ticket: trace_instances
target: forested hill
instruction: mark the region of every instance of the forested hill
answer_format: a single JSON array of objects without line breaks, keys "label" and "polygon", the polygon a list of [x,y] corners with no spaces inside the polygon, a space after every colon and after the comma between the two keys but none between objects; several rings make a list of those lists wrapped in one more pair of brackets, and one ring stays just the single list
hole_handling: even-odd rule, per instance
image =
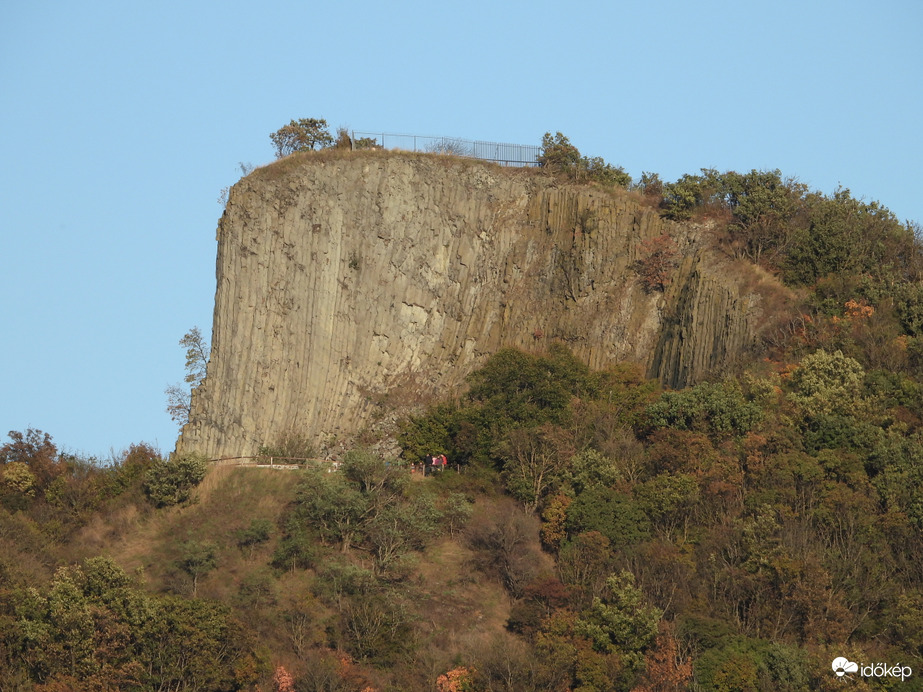
[{"label": "forested hill", "polygon": [[[13,432],[0,451],[0,679],[2,690],[583,690],[904,690],[923,689],[923,301],[920,244],[913,224],[900,223],[882,206],[857,200],[845,189],[825,197],[773,172],[703,173],[667,185],[648,175],[626,192],[660,215],[707,228],[712,252],[747,261],[784,284],[784,315],[736,363],[691,387],[669,390],[633,362],[591,367],[562,342],[535,343],[531,349],[500,348],[455,388],[396,424],[399,458],[380,458],[372,432],[343,457],[337,473],[309,464],[298,470],[213,466],[193,454],[165,460],[149,446],[136,445],[105,464],[61,453],[52,438],[37,431]],[[263,447],[265,456],[312,457],[308,436],[293,434]],[[450,468],[424,476],[416,463],[431,453],[446,453]],[[670,245],[665,238],[649,250],[670,266]],[[669,281],[650,280],[651,296],[670,289]]]}]

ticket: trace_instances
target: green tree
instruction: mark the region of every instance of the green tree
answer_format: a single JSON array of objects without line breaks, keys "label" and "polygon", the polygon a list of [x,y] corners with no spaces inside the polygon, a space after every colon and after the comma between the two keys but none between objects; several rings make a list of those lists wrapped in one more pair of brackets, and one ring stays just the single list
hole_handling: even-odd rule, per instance
[{"label": "green tree", "polygon": [[659,401],[652,403],[647,410],[650,425],[656,428],[669,427],[684,430],[712,433],[719,437],[745,434],[762,419],[761,409],[756,403],[748,401],[737,381],[730,379],[720,383],[703,383],[685,390],[663,393]]},{"label": "green tree", "polygon": [[906,333],[915,337],[923,336],[923,284],[915,283],[913,284],[904,284],[897,290],[897,311],[902,325]]},{"label": "green tree", "polygon": [[57,448],[50,435],[39,430],[30,428],[25,433],[14,431],[7,433],[11,441],[0,447],[0,464],[9,464],[17,462],[25,464],[34,478],[34,488],[41,492],[66,469],[59,456]]},{"label": "green tree", "polygon": [[792,391],[789,397],[809,415],[814,416],[834,414],[856,414],[866,408],[862,399],[865,371],[859,362],[838,350],[832,353],[821,349],[805,357],[798,368],[792,373],[791,380]]},{"label": "green tree", "polygon": [[25,649],[25,659],[34,677],[41,680],[58,672],[80,678],[90,677],[95,668],[93,657],[94,622],[90,603],[84,594],[80,584],[82,575],[79,568],[62,567],[56,572],[47,595],[43,595],[36,589],[30,589],[18,608],[22,644]]},{"label": "green tree", "polygon": [[636,188],[646,197],[662,200],[664,189],[664,185],[659,175],[660,174],[643,171],[641,177],[637,184]]},{"label": "green tree", "polygon": [[19,493],[29,497],[33,497],[35,493],[35,476],[30,472],[27,464],[17,461],[6,464],[0,468],[0,479],[6,486]]},{"label": "green tree", "polygon": [[238,547],[242,549],[247,549],[251,558],[252,558],[255,547],[268,541],[272,531],[273,525],[271,521],[267,519],[252,519],[248,527],[240,529],[236,532],[236,538]]},{"label": "green tree", "polygon": [[702,175],[685,174],[675,182],[663,185],[663,215],[674,220],[684,220],[690,218],[696,209],[713,204],[720,195],[719,191],[721,187],[720,176],[715,169],[702,169]]},{"label": "green tree", "polygon": [[597,485],[580,494],[567,509],[567,526],[570,536],[585,532],[597,531],[607,538],[614,547],[622,548],[639,543],[650,536],[650,521],[639,503],[626,493],[605,486]]},{"label": "green tree", "polygon": [[423,549],[439,531],[441,514],[429,497],[421,497],[407,503],[391,503],[387,505],[370,520],[365,530],[366,535],[376,561],[375,567],[379,573],[387,571],[397,566],[411,551]]},{"label": "green tree", "polygon": [[273,555],[271,563],[276,568],[294,571],[299,568],[306,569],[312,566],[317,556],[317,540],[306,525],[296,515],[292,515],[286,521],[279,544]]},{"label": "green tree", "polygon": [[594,181],[604,185],[628,188],[632,181],[631,176],[621,167],[612,165],[604,161],[603,157],[591,157],[581,156],[579,150],[559,131],[553,137],[550,132],[545,132],[542,141],[542,151],[538,159],[539,164],[551,172],[572,175],[575,180],[585,179]]},{"label": "green tree", "polygon": [[446,453],[455,461],[454,452],[453,433],[457,431],[462,417],[456,405],[450,402],[435,405],[421,415],[411,416],[400,421],[397,439],[402,449],[402,457],[412,463],[419,463],[427,454]]},{"label": "green tree", "polygon": [[604,161],[603,157],[591,157],[593,158],[581,157],[579,164],[579,168],[584,172],[588,179],[607,186],[614,187],[628,188],[632,182],[631,176],[620,166],[615,166]]},{"label": "green tree", "polygon": [[542,144],[542,152],[538,159],[540,165],[554,172],[570,172],[575,171],[580,160],[580,152],[569,140],[565,135],[558,131],[553,137],[549,131],[543,135]]},{"label": "green tree", "polygon": [[200,455],[190,454],[170,460],[159,460],[154,463],[145,474],[143,488],[147,496],[156,507],[165,507],[187,502],[190,498],[192,491],[204,478],[208,469],[208,460]]},{"label": "green tree", "polygon": [[722,193],[733,216],[729,229],[736,255],[746,256],[757,264],[768,258],[770,264],[774,264],[775,258],[787,249],[806,186],[791,180],[783,180],[779,170],[767,171],[753,170],[745,175],[730,171],[722,176]]},{"label": "green tree", "polygon": [[[60,568],[46,589],[31,588],[14,596],[16,619],[12,633],[18,655],[29,680],[47,690],[197,690],[217,692],[240,688],[247,680],[234,672],[245,668],[246,641],[225,606],[206,601],[147,595],[110,559],[99,557],[86,560],[82,566]],[[22,689],[32,688],[24,682]]]},{"label": "green tree", "polygon": [[593,643],[593,648],[601,654],[617,653],[621,656],[626,668],[636,673],[643,668],[645,652],[653,643],[658,631],[658,623],[662,616],[662,611],[644,603],[643,595],[635,583],[634,575],[626,569],[617,574],[610,575],[606,581],[607,592],[602,598],[595,598],[591,606],[576,623],[575,631],[589,638]]},{"label": "green tree", "polygon": [[692,516],[692,511],[699,498],[699,489],[695,477],[690,474],[678,474],[662,473],[649,480],[636,486],[635,496],[640,507],[665,536],[671,536],[680,526],[687,527]]},{"label": "green tree", "polygon": [[293,120],[275,132],[270,134],[270,138],[275,148],[276,157],[280,158],[299,151],[309,151],[330,146],[335,142],[329,131],[327,122],[323,119],[304,118],[297,121]]},{"label": "green tree", "polygon": [[341,473],[333,474],[317,469],[307,469],[296,494],[294,517],[299,524],[314,531],[325,544],[339,543],[342,551],[347,553],[370,510],[368,498]]},{"label": "green tree", "polygon": [[217,556],[217,546],[214,542],[191,540],[184,543],[180,548],[180,556],[175,564],[192,579],[192,597],[197,598],[197,588],[199,579],[215,569],[218,563]]},{"label": "green tree", "polygon": [[562,428],[547,423],[533,428],[517,428],[509,431],[502,445],[503,473],[507,488],[512,495],[524,503],[529,510],[534,511],[547,493],[560,482],[561,476],[574,452],[572,435]]},{"label": "green tree", "polygon": [[784,266],[784,274],[787,281],[794,284],[809,285],[826,276],[862,272],[878,278],[893,277],[906,278],[915,273],[916,252],[911,251],[915,242],[911,230],[899,223],[890,211],[876,202],[864,203],[852,197],[849,189],[839,188],[831,198],[816,193],[804,197],[808,219],[793,236]]},{"label": "green tree", "polygon": [[553,346],[544,356],[532,355],[513,348],[502,349],[492,356],[481,369],[474,372],[467,378],[470,385],[468,397],[474,406],[471,422],[478,428],[478,450],[485,458],[494,457],[506,433],[515,428],[532,428],[547,422],[559,425],[565,424],[570,419],[570,404],[573,397],[587,394],[590,378],[589,369],[564,346]]}]

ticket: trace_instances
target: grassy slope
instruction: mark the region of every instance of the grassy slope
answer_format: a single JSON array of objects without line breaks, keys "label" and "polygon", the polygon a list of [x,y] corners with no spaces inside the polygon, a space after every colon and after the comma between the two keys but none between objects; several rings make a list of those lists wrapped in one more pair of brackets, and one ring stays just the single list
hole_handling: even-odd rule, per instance
[{"label": "grassy slope", "polygon": [[[142,504],[125,504],[91,519],[65,547],[67,561],[74,562],[96,555],[112,556],[129,574],[138,575],[149,590],[192,596],[191,578],[175,566],[185,541],[213,542],[217,547],[217,567],[198,581],[197,597],[217,600],[230,606],[257,641],[262,659],[271,667],[281,664],[298,676],[306,651],[331,645],[324,632],[324,623],[338,615],[311,593],[314,570],[279,571],[268,565],[280,536],[275,528],[269,541],[250,549],[237,546],[236,532],[249,526],[252,520],[267,519],[276,528],[286,507],[294,498],[298,472],[224,466],[212,468],[195,493],[194,502],[187,506],[153,510]],[[457,657],[484,648],[507,636],[505,627],[512,604],[503,586],[489,579],[473,566],[473,554],[461,534],[443,537],[421,554],[409,576],[399,586],[407,596],[415,639],[423,644],[416,648],[412,668],[421,676],[420,685],[452,667]],[[493,505],[507,504],[509,500],[480,498],[477,513],[490,512]],[[352,558],[361,565],[365,558],[358,551]],[[536,554],[539,550],[537,534],[531,537]],[[299,626],[297,617],[306,613]]]}]

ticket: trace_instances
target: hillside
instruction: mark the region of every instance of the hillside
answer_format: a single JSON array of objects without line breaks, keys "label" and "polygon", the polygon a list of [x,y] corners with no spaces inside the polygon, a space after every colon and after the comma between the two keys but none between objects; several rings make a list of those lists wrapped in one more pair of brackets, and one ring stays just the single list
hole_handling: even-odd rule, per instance
[{"label": "hillside", "polygon": [[[307,306],[339,305],[344,327],[291,338],[319,357],[364,325],[410,330],[398,317],[371,318],[377,299],[402,279],[401,293],[423,290],[394,272],[353,296],[344,277],[383,273],[376,253],[349,263],[360,240],[345,241],[345,266],[331,271],[344,299],[296,292],[285,316],[267,309],[266,262],[294,262],[279,218],[310,218],[310,205],[265,205],[253,219],[231,202],[222,223],[224,259],[253,263],[238,286],[220,267],[216,316],[237,326],[216,325],[215,349],[181,449],[195,439],[213,454],[224,444],[264,444],[259,435],[293,433],[287,442],[309,448],[311,430],[283,428],[293,401],[304,419],[325,420],[324,406],[340,406],[345,432],[378,413],[399,453],[385,456],[373,430],[345,448],[337,471],[319,460],[294,469],[230,467],[188,450],[168,457],[140,443],[102,463],[61,452],[47,433],[15,430],[0,448],[0,691],[190,690],[267,692],[530,691],[580,692],[923,690],[923,276],[923,249],[913,224],[900,224],[881,204],[858,201],[845,189],[828,198],[774,172],[703,172],[666,185],[649,176],[631,188],[575,183],[567,170],[496,173],[503,185],[525,188],[524,214],[491,236],[499,245],[482,256],[494,299],[472,305],[488,316],[498,298],[532,301],[530,311],[504,306],[515,329],[482,335],[491,348],[456,371],[436,354],[428,391],[415,379],[379,398],[363,393],[351,418],[348,392],[335,383],[370,376],[368,355],[340,365],[328,359],[323,391],[299,386],[284,339],[259,337],[248,355],[235,334],[298,327]],[[323,152],[283,160],[242,181],[230,201],[345,181],[376,164],[423,187],[442,170],[469,181],[493,167],[434,156]],[[634,358],[630,338],[597,344],[557,337],[579,315],[591,329],[618,319],[653,325]],[[561,284],[546,256],[564,237],[595,259],[571,277],[592,276],[592,282]],[[540,211],[569,198],[579,219],[584,203],[605,223],[581,234]],[[290,380],[286,397],[256,394],[254,373]],[[614,210],[646,225],[645,241],[624,230]],[[422,474],[422,457],[447,454],[449,467]],[[498,257],[522,273],[491,285]],[[599,306],[617,294],[632,308],[615,316]],[[408,354],[431,338],[423,328],[408,331]],[[419,227],[405,249],[434,251]],[[227,242],[236,228],[260,232]],[[544,218],[538,230],[518,224]],[[257,252],[262,241],[282,250]]]}]

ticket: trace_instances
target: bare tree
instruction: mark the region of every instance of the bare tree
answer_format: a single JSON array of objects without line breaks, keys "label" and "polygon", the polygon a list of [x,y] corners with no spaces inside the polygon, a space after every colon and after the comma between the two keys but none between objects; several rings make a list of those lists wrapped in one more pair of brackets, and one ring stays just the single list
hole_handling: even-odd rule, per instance
[{"label": "bare tree", "polygon": [[457,156],[466,157],[471,156],[471,151],[469,145],[463,140],[443,137],[430,144],[427,148],[428,152],[433,153]]},{"label": "bare tree", "polygon": [[198,327],[194,325],[178,343],[186,349],[186,362],[185,366],[186,374],[184,380],[188,387],[180,384],[169,385],[165,390],[167,401],[166,412],[170,415],[171,419],[181,427],[187,423],[189,419],[191,404],[191,391],[200,385],[205,378],[207,365],[210,354],[210,348]]}]

